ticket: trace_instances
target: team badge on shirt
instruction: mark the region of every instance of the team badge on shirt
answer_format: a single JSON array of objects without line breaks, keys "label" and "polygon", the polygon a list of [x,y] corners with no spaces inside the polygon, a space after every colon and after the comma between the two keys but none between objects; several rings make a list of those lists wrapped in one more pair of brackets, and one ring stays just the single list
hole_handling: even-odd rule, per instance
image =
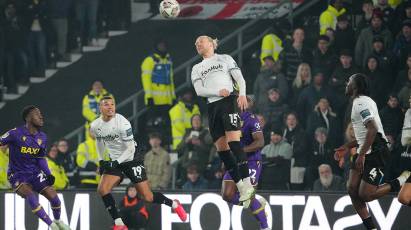
[{"label": "team badge on shirt", "polygon": [[39,145],[43,144],[42,143],[42,140],[41,139],[37,139],[38,146]]},{"label": "team badge on shirt", "polygon": [[25,142],[27,138],[26,136],[22,136],[22,141]]}]

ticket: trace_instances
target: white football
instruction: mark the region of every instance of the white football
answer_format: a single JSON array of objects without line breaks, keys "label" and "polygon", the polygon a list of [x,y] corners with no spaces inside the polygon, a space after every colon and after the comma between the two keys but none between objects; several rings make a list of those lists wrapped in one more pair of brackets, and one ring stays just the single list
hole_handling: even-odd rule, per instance
[{"label": "white football", "polygon": [[179,15],[180,11],[180,7],[179,3],[175,0],[164,0],[160,2],[159,10],[161,15],[166,18],[175,18]]}]

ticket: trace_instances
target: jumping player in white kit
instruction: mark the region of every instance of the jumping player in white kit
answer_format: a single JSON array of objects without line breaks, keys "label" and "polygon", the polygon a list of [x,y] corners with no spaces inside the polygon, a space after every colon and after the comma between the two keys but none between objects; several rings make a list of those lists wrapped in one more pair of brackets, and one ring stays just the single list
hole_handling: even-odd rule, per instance
[{"label": "jumping player in white kit", "polygon": [[[247,156],[240,144],[241,130],[241,119],[239,113],[239,108],[242,112],[247,108],[246,85],[240,69],[232,57],[224,54],[217,54],[214,52],[217,47],[217,41],[207,36],[199,36],[195,43],[198,54],[203,57],[202,61],[193,67],[191,76],[192,82],[198,96],[206,97],[208,102],[208,115],[210,132],[220,157],[231,177],[235,182],[240,193],[240,197],[239,201],[242,202],[244,207],[248,208],[255,193],[255,189],[251,184],[247,162]],[[235,84],[237,84],[239,91],[239,96],[235,95]]]},{"label": "jumping player in white kit", "polygon": [[410,171],[404,171],[398,178],[383,184],[383,172],[385,164],[389,155],[388,143],[386,138],[384,132],[376,103],[368,96],[369,92],[366,76],[362,74],[353,74],[350,78],[346,88],[346,94],[351,97],[352,103],[351,120],[353,127],[355,136],[355,140],[342,146],[336,150],[335,156],[336,160],[341,157],[350,149],[357,146],[357,152],[352,159],[347,186],[348,192],[354,208],[362,220],[365,227],[370,230],[377,229],[368,211],[366,203],[379,198],[390,192],[398,191],[410,175]]},{"label": "jumping player in white kit", "polygon": [[[187,215],[179,201],[170,199],[166,197],[161,193],[157,192],[152,192],[148,183],[142,157],[136,154],[136,144],[134,140],[132,128],[130,122],[121,115],[116,113],[114,100],[110,97],[104,97],[99,103],[101,116],[91,123],[90,133],[96,137],[97,143],[97,149],[100,156],[100,168],[101,180],[98,186],[98,192],[102,198],[105,206],[113,219],[115,224],[113,230],[126,230],[127,228],[124,224],[117,210],[116,203],[111,193],[112,188],[118,185],[122,180],[125,175],[134,183],[137,190],[142,196],[145,201],[160,204],[164,204],[173,208],[182,221],[186,221]],[[104,151],[108,151],[109,160],[103,160],[107,158]]]}]

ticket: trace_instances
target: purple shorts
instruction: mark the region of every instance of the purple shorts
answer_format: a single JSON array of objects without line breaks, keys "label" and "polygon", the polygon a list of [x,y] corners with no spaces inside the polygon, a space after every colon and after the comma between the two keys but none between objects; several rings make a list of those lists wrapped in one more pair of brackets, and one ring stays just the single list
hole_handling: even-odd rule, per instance
[{"label": "purple shorts", "polygon": [[35,173],[34,174],[30,172],[21,172],[17,173],[13,173],[9,175],[8,174],[8,179],[14,191],[18,190],[21,185],[23,184],[27,184],[31,186],[33,190],[39,193],[47,187],[49,186],[46,180],[46,176],[45,174],[41,172]]},{"label": "purple shorts", "polygon": [[[251,182],[253,186],[255,186],[257,185],[261,174],[262,168],[262,166],[261,161],[248,161],[248,165],[250,176]],[[226,170],[224,177],[223,176],[223,181],[232,181],[232,178],[228,172]]]}]

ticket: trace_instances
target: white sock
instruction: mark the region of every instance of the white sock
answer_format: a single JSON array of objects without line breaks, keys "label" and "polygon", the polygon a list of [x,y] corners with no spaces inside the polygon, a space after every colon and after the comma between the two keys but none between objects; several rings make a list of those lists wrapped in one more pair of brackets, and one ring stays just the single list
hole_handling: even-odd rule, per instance
[{"label": "white sock", "polygon": [[178,203],[174,200],[173,199],[172,208],[175,209],[178,207]]},{"label": "white sock", "polygon": [[402,177],[401,176],[396,179],[399,181],[399,185],[402,187],[403,186],[407,179],[408,178]]},{"label": "white sock", "polygon": [[240,192],[241,195],[244,189],[244,182],[241,180],[239,180],[236,184],[237,187],[239,192]]},{"label": "white sock", "polygon": [[114,222],[116,223],[114,224],[118,226],[125,225],[121,218],[117,218],[117,220],[116,218]]},{"label": "white sock", "polygon": [[243,179],[242,179],[245,185],[248,186],[252,187],[251,181],[250,177],[248,177]]}]

